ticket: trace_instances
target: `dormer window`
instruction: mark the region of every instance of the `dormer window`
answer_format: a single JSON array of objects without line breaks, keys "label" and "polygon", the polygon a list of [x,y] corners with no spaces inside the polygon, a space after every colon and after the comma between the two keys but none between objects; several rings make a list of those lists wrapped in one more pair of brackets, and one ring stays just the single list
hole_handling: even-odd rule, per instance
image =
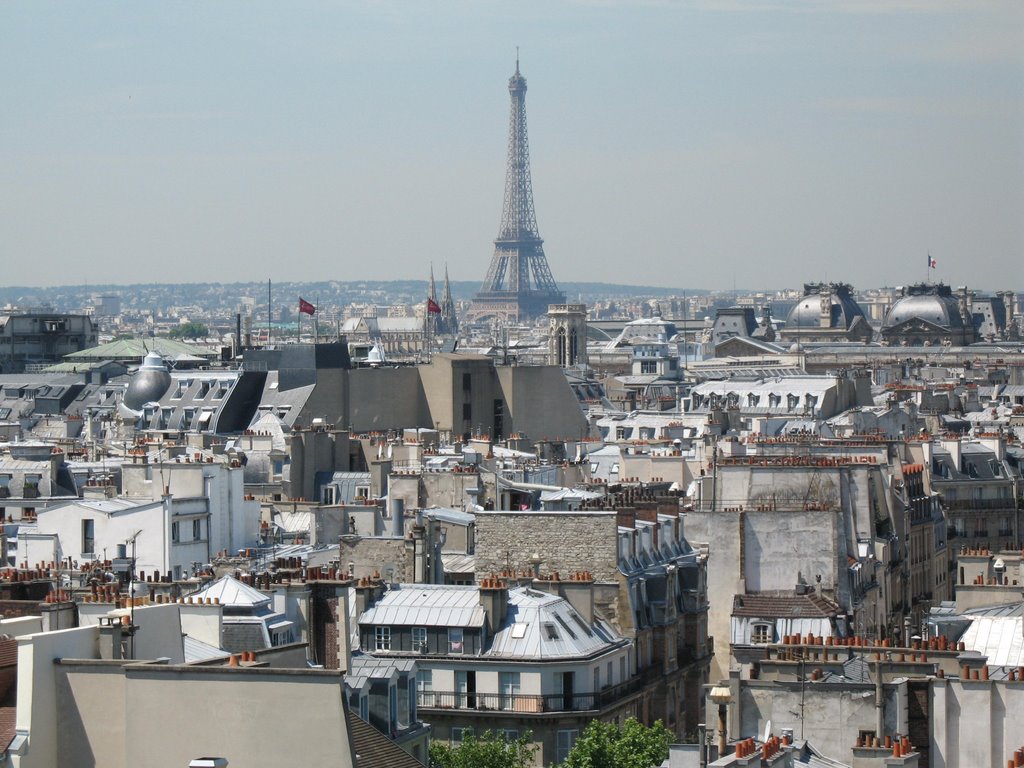
[{"label": "dormer window", "polygon": [[464,632],[462,628],[449,628],[448,633],[448,650],[449,654],[464,654]]}]

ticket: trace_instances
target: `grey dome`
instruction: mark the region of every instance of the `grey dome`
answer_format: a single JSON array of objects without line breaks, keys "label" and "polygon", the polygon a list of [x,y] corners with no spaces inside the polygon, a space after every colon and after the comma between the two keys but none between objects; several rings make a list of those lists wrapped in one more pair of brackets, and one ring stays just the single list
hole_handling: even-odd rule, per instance
[{"label": "grey dome", "polygon": [[896,301],[889,310],[882,325],[883,329],[891,328],[913,318],[917,318],[950,330],[960,330],[965,327],[960,311],[959,301],[952,293],[949,286],[940,285],[917,285],[908,287],[904,296]]},{"label": "grey dome", "polygon": [[125,393],[123,401],[128,408],[137,411],[141,410],[146,403],[158,401],[169,389],[171,382],[171,377],[161,357],[156,352],[149,352],[137,372],[133,375]]},{"label": "grey dome", "polygon": [[851,287],[843,283],[824,284],[820,283],[804,284],[804,295],[791,310],[787,318],[786,328],[820,328],[821,304],[822,295],[827,289],[830,306],[829,328],[848,330],[858,317],[866,320],[863,310],[851,295]]}]

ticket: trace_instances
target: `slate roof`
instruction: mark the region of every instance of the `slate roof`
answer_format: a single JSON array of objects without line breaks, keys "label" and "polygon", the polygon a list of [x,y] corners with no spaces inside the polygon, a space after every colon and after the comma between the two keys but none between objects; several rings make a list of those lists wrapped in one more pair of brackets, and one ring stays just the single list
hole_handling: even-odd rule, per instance
[{"label": "slate roof", "polygon": [[416,760],[372,726],[350,710],[346,709],[350,743],[355,759],[355,768],[423,768],[422,764]]},{"label": "slate roof", "polygon": [[837,608],[827,600],[812,592],[806,595],[781,595],[747,594],[734,596],[732,616],[737,617],[764,618],[835,618]]}]

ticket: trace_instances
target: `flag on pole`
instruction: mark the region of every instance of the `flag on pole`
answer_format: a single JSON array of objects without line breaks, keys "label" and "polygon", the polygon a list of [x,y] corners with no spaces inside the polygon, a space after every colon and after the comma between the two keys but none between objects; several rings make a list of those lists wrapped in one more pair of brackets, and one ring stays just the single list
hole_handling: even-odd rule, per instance
[{"label": "flag on pole", "polygon": [[299,297],[299,312],[310,315],[314,315],[316,312],[316,307],[311,303],[307,301],[301,297]]},{"label": "flag on pole", "polygon": [[433,299],[428,297],[427,300],[427,312],[431,314],[441,314],[441,308]]},{"label": "flag on pole", "polygon": [[937,268],[937,260],[931,257],[929,252],[928,257],[928,265],[929,269],[933,269]]}]

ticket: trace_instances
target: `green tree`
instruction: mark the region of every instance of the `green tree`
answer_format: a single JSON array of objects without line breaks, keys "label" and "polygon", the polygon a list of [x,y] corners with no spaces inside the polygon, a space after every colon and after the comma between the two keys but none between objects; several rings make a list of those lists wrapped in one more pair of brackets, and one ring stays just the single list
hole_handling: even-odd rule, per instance
[{"label": "green tree", "polygon": [[208,327],[204,324],[196,322],[187,322],[178,325],[170,330],[169,335],[172,338],[184,338],[189,339],[204,338],[209,335]]},{"label": "green tree", "polygon": [[431,742],[429,749],[429,768],[527,768],[532,765],[536,747],[530,743],[531,736],[529,732],[516,739],[508,739],[502,734],[496,734],[489,730],[480,736],[466,735],[460,744],[453,746],[437,741]]},{"label": "green tree", "polygon": [[669,755],[669,746],[673,736],[672,732],[665,728],[660,720],[650,727],[644,726],[634,718],[630,718],[621,726],[596,720],[591,722],[577,740],[561,768],[650,768],[660,765]]}]

